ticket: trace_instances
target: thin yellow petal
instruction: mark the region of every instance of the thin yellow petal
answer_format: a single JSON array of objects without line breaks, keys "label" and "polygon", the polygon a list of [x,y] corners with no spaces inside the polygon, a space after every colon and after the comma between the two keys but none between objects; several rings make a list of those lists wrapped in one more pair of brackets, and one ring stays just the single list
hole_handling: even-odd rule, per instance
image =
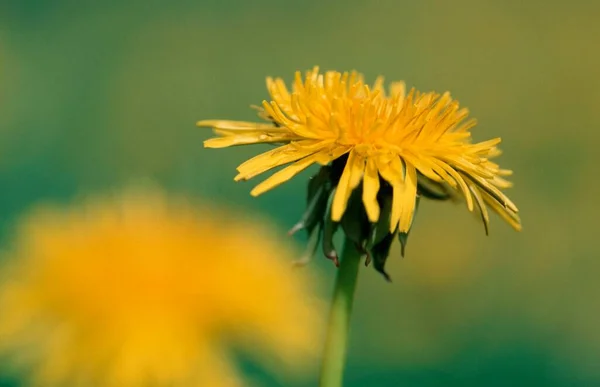
[{"label": "thin yellow petal", "polygon": [[289,109],[290,95],[285,84],[281,78],[274,79],[270,77],[267,77],[266,80],[268,90],[273,100],[277,102],[282,108],[286,113],[289,113]]},{"label": "thin yellow petal", "polygon": [[476,175],[472,175],[464,174],[474,182],[481,188],[498,202],[507,208],[516,213],[518,212],[518,209],[514,203],[503,193],[495,186],[485,179],[480,177]]},{"label": "thin yellow petal", "polygon": [[263,143],[275,143],[288,142],[296,138],[290,138],[289,134],[275,135],[260,133],[249,133],[251,134],[230,135],[222,137],[213,138],[205,140],[203,144],[205,148],[223,148],[227,147],[245,145]]},{"label": "thin yellow petal", "polygon": [[375,81],[373,86],[373,90],[378,91],[385,97],[384,78],[383,76],[378,76]]},{"label": "thin yellow petal", "polygon": [[489,231],[489,215],[485,203],[483,199],[480,191],[474,184],[470,183],[469,188],[479,208],[482,219],[485,229],[487,235]]},{"label": "thin yellow petal", "polygon": [[243,121],[217,120],[204,120],[196,122],[197,127],[211,127],[217,129],[232,130],[236,131],[255,130],[263,130],[271,132],[288,132],[290,131],[283,127],[277,127],[270,123],[258,123]]},{"label": "thin yellow petal", "polygon": [[505,189],[510,188],[513,186],[513,183],[498,176],[495,176],[494,178],[490,180],[491,183],[497,187],[501,189]]},{"label": "thin yellow petal", "polygon": [[407,163],[406,164],[406,175],[404,181],[401,199],[401,203],[400,226],[400,232],[407,232],[409,231],[413,220],[416,202],[417,188],[417,175],[415,167]]},{"label": "thin yellow petal", "polygon": [[367,159],[363,180],[363,195],[362,197],[363,201],[369,221],[374,223],[379,219],[380,209],[377,199],[377,194],[380,187],[379,176],[376,162],[371,158]]},{"label": "thin yellow petal", "polygon": [[442,168],[452,177],[461,189],[462,193],[465,198],[469,211],[473,211],[473,199],[469,189],[465,181],[461,175],[449,165],[443,161],[434,159],[431,160]]},{"label": "thin yellow petal", "polygon": [[477,120],[472,118],[464,122],[459,126],[454,129],[454,133],[467,132],[469,132],[469,130],[477,125]]},{"label": "thin yellow petal", "polygon": [[251,192],[251,196],[257,196],[289,180],[296,175],[316,162],[320,155],[328,151],[322,151],[322,152],[310,155],[277,172],[256,186]]},{"label": "thin yellow petal", "polygon": [[364,158],[354,151],[351,151],[349,155],[343,172],[337,187],[332,204],[332,221],[340,221],[346,209],[348,201],[352,191],[360,182],[364,169]]},{"label": "thin yellow petal", "polygon": [[438,182],[442,182],[444,180],[440,176],[432,166],[430,162],[429,164],[426,157],[419,157],[411,152],[403,152],[403,158],[408,162],[415,166],[423,175],[434,181]]},{"label": "thin yellow petal", "polygon": [[305,140],[301,141],[297,141],[290,143],[291,146],[299,151],[311,152],[315,152],[332,146],[335,142],[328,140]]},{"label": "thin yellow petal", "polygon": [[404,82],[395,82],[391,84],[390,90],[390,94],[393,99],[398,98],[399,103],[403,105],[406,94],[406,86]]},{"label": "thin yellow petal", "polygon": [[336,146],[334,147],[329,147],[329,150],[325,152],[319,152],[316,156],[316,162],[322,165],[325,165],[332,161],[337,159],[343,155],[349,152],[351,148],[347,146]]},{"label": "thin yellow petal", "polygon": [[468,155],[461,155],[459,156],[451,155],[443,158],[444,162],[450,165],[455,169],[460,170],[464,172],[469,175],[477,175],[482,177],[486,179],[490,179],[494,177],[494,174],[487,169],[477,164],[472,163],[471,161],[481,162],[481,158],[471,158],[471,160],[467,160],[464,156]]},{"label": "thin yellow petal", "polygon": [[299,151],[289,144],[274,149],[256,156],[248,160],[239,166],[237,169],[239,173],[235,179],[236,181],[249,179],[278,166],[287,164],[303,158],[311,154],[313,152],[307,152]]},{"label": "thin yellow petal", "polygon": [[474,144],[470,145],[469,148],[469,152],[475,153],[484,151],[488,151],[491,149],[498,149],[494,147],[499,144],[501,142],[501,138],[497,137],[499,138],[495,138]]},{"label": "thin yellow petal", "polygon": [[521,231],[522,227],[520,219],[518,213],[514,212],[500,204],[497,200],[486,192],[482,190],[481,192],[483,196],[484,201],[491,207],[493,211],[497,213],[497,214],[517,231]]},{"label": "thin yellow petal", "polygon": [[392,187],[393,191],[393,195],[392,208],[390,218],[390,232],[394,232],[397,227],[401,213],[401,207],[402,203],[401,200],[404,176],[404,168],[399,156],[395,155],[388,163],[383,162],[383,158],[378,158],[378,168],[381,175]]},{"label": "thin yellow petal", "polygon": [[502,152],[499,148],[495,147],[488,151],[487,157],[490,158],[494,158],[499,156],[503,153]]}]

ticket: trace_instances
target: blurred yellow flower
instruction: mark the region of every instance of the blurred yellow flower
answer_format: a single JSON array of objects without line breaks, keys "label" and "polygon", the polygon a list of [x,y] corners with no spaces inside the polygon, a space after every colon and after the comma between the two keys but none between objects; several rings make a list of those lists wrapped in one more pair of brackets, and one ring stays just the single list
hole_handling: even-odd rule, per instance
[{"label": "blurred yellow flower", "polygon": [[20,224],[14,246],[8,253],[0,284],[0,353],[28,374],[32,386],[209,386],[213,387],[246,385],[236,371],[230,356],[233,350],[245,351],[274,371],[298,371],[310,363],[318,351],[320,316],[318,302],[311,294],[314,284],[306,271],[293,271],[286,259],[291,252],[269,237],[269,230],[260,224],[211,209],[198,210],[182,200],[172,201],[157,193],[128,193],[119,197],[89,200],[83,205],[66,210],[47,208],[35,211]]}]

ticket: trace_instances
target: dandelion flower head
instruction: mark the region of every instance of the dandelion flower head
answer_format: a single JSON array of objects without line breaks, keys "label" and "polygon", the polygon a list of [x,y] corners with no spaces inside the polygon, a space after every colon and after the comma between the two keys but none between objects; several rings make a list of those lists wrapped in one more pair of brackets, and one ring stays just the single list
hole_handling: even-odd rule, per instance
[{"label": "dandelion flower head", "polygon": [[[259,195],[287,181],[313,164],[324,166],[328,182],[325,196],[330,198],[328,217],[335,223],[341,222],[349,208],[360,207],[367,223],[373,225],[384,224],[390,235],[396,234],[405,237],[410,230],[419,198],[464,198],[469,212],[477,208],[487,230],[489,220],[488,207],[497,213],[515,229],[520,231],[521,225],[517,207],[502,191],[512,185],[504,178],[512,173],[491,160],[501,154],[497,146],[502,139],[496,138],[476,143],[472,142],[471,129],[477,124],[449,93],[421,92],[411,89],[407,91],[404,82],[395,82],[386,90],[381,76],[370,87],[359,73],[328,71],[322,74],[316,66],[303,76],[297,71],[290,91],[282,79],[267,78],[267,87],[272,100],[263,102],[258,111],[264,123],[222,120],[206,120],[198,122],[199,126],[212,127],[218,136],[205,142],[205,147],[216,148],[269,142],[277,147],[240,164],[235,180],[246,180],[280,166],[285,166],[251,190],[252,195]],[[360,205],[352,206],[353,196]],[[355,241],[360,244],[370,238]],[[327,202],[327,198],[314,201]]]},{"label": "dandelion flower head", "polygon": [[117,197],[91,200],[69,209],[47,208],[35,211],[21,222],[14,245],[7,255],[0,283],[0,353],[26,372],[32,386],[199,386],[232,387],[246,385],[238,375],[230,356],[233,348],[249,353],[275,371],[300,369],[318,351],[319,312],[309,287],[310,273],[291,270],[284,258],[292,252],[270,239],[268,227],[214,210],[199,210],[182,200],[172,200],[159,193],[128,193]]}]

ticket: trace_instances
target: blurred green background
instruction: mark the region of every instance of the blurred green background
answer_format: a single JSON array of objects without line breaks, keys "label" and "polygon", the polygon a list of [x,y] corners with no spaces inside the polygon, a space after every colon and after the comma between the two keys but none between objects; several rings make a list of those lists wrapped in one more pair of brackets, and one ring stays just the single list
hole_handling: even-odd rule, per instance
[{"label": "blurred green background", "polygon": [[[171,190],[226,205],[231,203],[271,217],[284,231],[300,216],[304,205],[304,183],[312,170],[255,200],[248,193],[254,183],[233,183],[236,164],[267,148],[259,146],[215,151],[201,147],[210,132],[193,126],[198,119],[219,118],[254,120],[255,112],[247,107],[267,97],[263,77],[270,75],[291,79],[294,71],[320,65],[322,69],[360,70],[371,82],[379,73],[423,90],[450,91],[481,123],[474,130],[475,140],[503,137],[501,165],[514,170],[515,187],[508,192],[521,210],[525,231],[516,233],[495,216],[487,238],[480,223],[461,206],[429,202],[421,207],[404,260],[395,245],[388,267],[395,282],[388,284],[371,268],[361,271],[353,324],[346,386],[600,386],[600,265],[596,235],[600,182],[595,177],[597,143],[600,138],[600,53],[598,49],[600,3],[584,0],[558,1],[337,1],[110,1],[98,2],[7,0],[0,2],[0,219],[3,237],[20,214],[39,201],[67,202],[77,196],[118,188],[140,179],[153,179]],[[314,263],[332,283],[335,271],[330,262],[320,258]],[[17,386],[8,376],[0,385]]]}]

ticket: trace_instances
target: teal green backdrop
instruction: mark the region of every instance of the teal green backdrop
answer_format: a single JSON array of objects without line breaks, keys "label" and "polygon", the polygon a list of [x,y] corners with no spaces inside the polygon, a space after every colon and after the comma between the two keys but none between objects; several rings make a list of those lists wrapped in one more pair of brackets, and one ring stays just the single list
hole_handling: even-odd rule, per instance
[{"label": "teal green backdrop", "polygon": [[[248,107],[268,97],[263,82],[267,74],[291,80],[294,72],[320,65],[322,69],[359,70],[372,82],[379,73],[423,90],[450,91],[480,122],[473,132],[476,141],[502,136],[500,165],[515,171],[510,195],[521,210],[524,229],[518,234],[494,215],[489,238],[478,220],[460,205],[423,202],[411,236],[406,258],[400,259],[399,246],[394,246],[388,268],[395,282],[387,283],[371,268],[363,269],[359,280],[346,381],[349,387],[392,386],[535,386],[564,387],[600,385],[600,249],[597,243],[600,184],[596,174],[600,123],[600,52],[598,48],[600,3],[585,0],[515,1],[468,0],[446,1],[285,1],[281,0],[117,1],[98,2],[7,0],[0,2],[0,228],[5,242],[15,221],[28,207],[43,202],[68,202],[83,195],[113,190],[147,178],[175,192],[222,205],[232,205],[269,216],[281,229],[282,237],[303,211],[305,181],[313,170],[256,199],[248,194],[254,182],[234,183],[235,166],[267,147],[261,146],[220,150],[202,149],[211,132],[194,126],[198,119],[221,118],[252,120],[256,114]],[[314,263],[331,285],[336,271],[328,260],[318,258]],[[263,380],[265,386],[278,385],[245,361],[246,373]],[[18,380],[7,374],[0,386],[18,386]],[[316,385],[316,375],[300,385]]]}]

